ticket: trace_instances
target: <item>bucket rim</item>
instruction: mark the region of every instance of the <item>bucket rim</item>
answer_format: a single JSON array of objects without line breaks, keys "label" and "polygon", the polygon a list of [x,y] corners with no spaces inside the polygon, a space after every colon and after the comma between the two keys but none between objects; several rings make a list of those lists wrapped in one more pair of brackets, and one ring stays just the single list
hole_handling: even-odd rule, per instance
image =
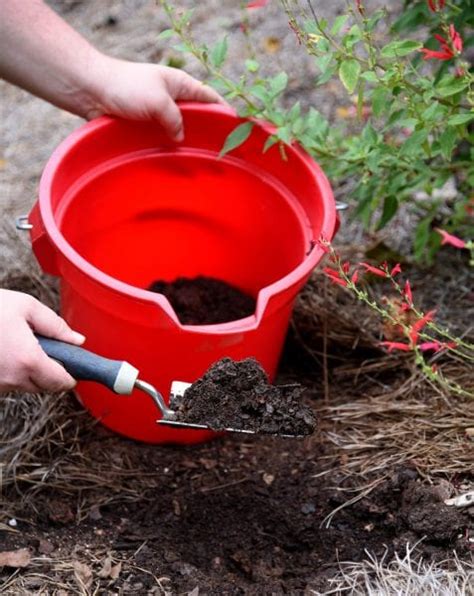
[{"label": "bucket rim", "polygon": [[[187,325],[181,323],[167,298],[161,294],[142,289],[122,281],[102,271],[90,263],[78,253],[63,235],[55,220],[50,199],[52,186],[56,174],[64,158],[81,140],[103,128],[110,126],[119,119],[108,116],[102,116],[82,125],[73,131],[56,147],[45,166],[39,184],[38,206],[44,229],[56,250],[68,261],[96,283],[108,290],[123,294],[142,302],[159,306],[177,327],[187,332],[221,334],[257,329],[272,298],[292,286],[303,285],[311,272],[325,254],[323,248],[316,243],[298,266],[282,277],[259,290],[254,314],[244,318],[224,323],[201,325]],[[321,236],[328,240],[332,239],[337,228],[337,218],[335,200],[332,189],[326,176],[319,165],[296,142],[285,148],[294,154],[314,179],[320,191],[322,206]],[[198,112],[226,116],[235,119],[236,123],[248,121],[248,118],[241,118],[233,108],[219,104],[206,104],[194,102],[179,102],[180,109],[184,112]],[[271,124],[254,119],[250,119],[267,133],[272,134],[276,128]]]}]

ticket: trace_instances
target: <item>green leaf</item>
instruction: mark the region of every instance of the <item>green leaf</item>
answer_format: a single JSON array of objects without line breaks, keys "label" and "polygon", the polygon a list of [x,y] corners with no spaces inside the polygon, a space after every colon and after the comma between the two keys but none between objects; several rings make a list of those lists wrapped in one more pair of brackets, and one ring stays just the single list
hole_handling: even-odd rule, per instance
[{"label": "green leaf", "polygon": [[276,134],[278,138],[287,144],[291,143],[292,138],[290,126],[286,125],[288,126],[279,127]]},{"label": "green leaf", "polygon": [[415,230],[414,246],[414,250],[415,256],[417,260],[421,260],[424,255],[425,249],[428,242],[429,241],[431,224],[432,220],[432,216],[430,215],[421,221],[418,225]]},{"label": "green leaf", "polygon": [[452,152],[455,146],[458,136],[457,132],[455,128],[448,128],[439,136],[438,140],[442,154],[445,159],[450,160],[451,158]]},{"label": "green leaf", "polygon": [[377,76],[374,72],[370,71],[365,71],[367,72],[363,72],[360,76],[365,80],[370,83],[377,83],[380,81],[379,80]]},{"label": "green leaf", "polygon": [[459,79],[450,76],[442,79],[439,84],[436,88],[436,92],[442,97],[448,97],[458,93],[464,90],[469,84],[469,80],[459,78]]},{"label": "green leaf", "polygon": [[256,84],[251,87],[250,86],[249,92],[255,97],[265,104],[271,100],[270,96],[268,92],[263,85],[259,84]]},{"label": "green leaf", "polygon": [[474,119],[474,113],[465,113],[463,114],[457,114],[453,116],[451,116],[448,120],[448,125],[455,126],[465,124],[469,122]]},{"label": "green leaf", "polygon": [[422,113],[422,119],[426,121],[434,121],[438,119],[443,113],[445,109],[443,105],[434,100],[429,107]]},{"label": "green leaf", "polygon": [[254,73],[258,71],[260,67],[260,64],[256,61],[251,59],[247,59],[246,61],[245,59],[245,66],[248,71],[252,73]]},{"label": "green leaf", "polygon": [[322,85],[326,83],[332,78],[335,73],[337,68],[337,64],[334,62],[328,67],[327,68],[325,72],[317,79],[317,85]]},{"label": "green leaf", "polygon": [[315,63],[317,67],[321,73],[324,73],[329,65],[332,59],[332,55],[333,54],[329,53],[328,54],[321,56],[316,57],[315,59]]},{"label": "green leaf", "polygon": [[377,133],[370,123],[367,123],[362,132],[361,137],[364,142],[365,147],[369,146],[374,145],[377,143],[378,139]]},{"label": "green leaf", "polygon": [[376,117],[380,116],[388,107],[387,97],[388,93],[386,89],[382,86],[375,88],[372,94],[372,106],[373,112]]},{"label": "green leaf", "polygon": [[167,29],[165,30],[164,30],[159,34],[157,39],[160,40],[168,39],[175,35],[175,31],[172,29]]},{"label": "green leaf", "polygon": [[285,89],[287,85],[288,81],[288,76],[285,72],[281,72],[274,77],[270,79],[270,89],[272,96],[276,96],[282,93]]},{"label": "green leaf", "polygon": [[287,118],[291,123],[295,120],[300,116],[301,112],[301,105],[299,101],[297,101],[288,112]]},{"label": "green leaf", "polygon": [[225,37],[215,45],[211,51],[210,55],[210,59],[213,66],[217,68],[221,67],[226,58],[228,49],[227,38]]},{"label": "green leaf", "polygon": [[405,157],[409,157],[417,155],[421,150],[421,146],[427,138],[428,134],[427,130],[420,130],[413,132],[410,136],[403,144],[400,151],[400,155]]},{"label": "green leaf", "polygon": [[331,29],[331,34],[333,35],[337,35],[340,31],[344,25],[348,18],[348,14],[344,14],[337,17],[336,18]]},{"label": "green leaf", "polygon": [[339,76],[341,81],[348,92],[349,93],[353,93],[358,81],[361,68],[359,62],[353,59],[344,60],[340,65],[339,70]]},{"label": "green leaf", "polygon": [[247,140],[251,133],[254,123],[249,121],[250,122],[245,122],[236,127],[227,137],[223,147],[218,156],[221,157],[232,150],[236,148],[242,144]]},{"label": "green leaf", "polygon": [[420,42],[408,40],[398,40],[390,43],[383,47],[381,51],[381,56],[385,58],[400,57],[405,56],[421,48],[424,45]]},{"label": "green leaf", "polygon": [[292,131],[293,135],[297,136],[301,134],[304,129],[305,120],[301,117],[299,117],[293,122],[292,127]]},{"label": "green leaf", "polygon": [[398,208],[398,199],[393,195],[387,195],[384,201],[382,214],[377,226],[377,230],[382,229],[393,217],[396,213]]},{"label": "green leaf", "polygon": [[272,135],[267,138],[263,147],[263,153],[266,153],[268,150],[270,148],[278,142],[278,140],[276,136]]}]

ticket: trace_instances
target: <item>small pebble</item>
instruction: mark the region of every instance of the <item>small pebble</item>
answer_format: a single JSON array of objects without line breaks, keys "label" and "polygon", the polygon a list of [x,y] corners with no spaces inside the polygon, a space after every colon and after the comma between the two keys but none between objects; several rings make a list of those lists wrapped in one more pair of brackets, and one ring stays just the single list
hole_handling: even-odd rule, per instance
[{"label": "small pebble", "polygon": [[314,504],[310,502],[303,504],[301,508],[301,512],[304,514],[308,514],[313,513],[316,511],[316,508]]}]

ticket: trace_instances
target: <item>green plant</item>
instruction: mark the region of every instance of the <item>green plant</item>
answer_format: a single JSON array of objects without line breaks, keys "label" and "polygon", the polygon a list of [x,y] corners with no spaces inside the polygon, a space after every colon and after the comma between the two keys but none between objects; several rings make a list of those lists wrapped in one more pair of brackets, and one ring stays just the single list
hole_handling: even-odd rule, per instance
[{"label": "green plant", "polygon": [[[454,394],[474,397],[474,392],[463,387],[455,381],[446,377],[443,373],[443,366],[433,360],[443,356],[445,361],[451,358],[470,368],[474,362],[474,344],[462,338],[453,336],[450,331],[435,321],[435,309],[425,313],[415,304],[409,280],[398,281],[402,270],[399,264],[390,267],[386,262],[379,267],[362,262],[355,266],[343,261],[334,247],[322,237],[318,243],[328,255],[331,265],[324,268],[324,272],[331,282],[346,288],[354,297],[377,313],[382,323],[382,329],[385,340],[380,342],[380,346],[391,352],[396,351],[407,353],[411,355],[415,364],[429,381]],[[370,274],[386,280],[390,285],[390,297],[381,299],[372,294],[369,288],[359,282],[364,274]],[[467,248],[474,253],[474,243],[470,242]],[[460,240],[450,236],[455,242]]]},{"label": "green plant", "polygon": [[[160,0],[171,21],[171,29],[162,33],[163,37],[179,36],[180,42],[175,49],[193,55],[206,69],[209,81],[230,101],[236,100],[240,115],[254,119],[238,126],[226,140],[222,153],[230,151],[245,141],[251,133],[256,119],[271,121],[277,129],[261,149],[265,151],[278,143],[284,158],[284,144],[296,141],[320,162],[334,185],[350,180],[354,183],[351,195],[356,204],[355,213],[367,227],[376,230],[383,228],[395,215],[401,202],[408,204],[418,215],[418,223],[413,240],[413,252],[417,260],[431,262],[440,245],[440,238],[434,228],[439,226],[468,238],[473,236],[472,224],[474,172],[473,126],[474,118],[474,77],[462,50],[474,43],[471,26],[474,20],[469,0],[446,2],[439,0],[406,2],[402,15],[391,24],[385,9],[368,14],[360,0],[347,3],[347,11],[330,23],[318,16],[315,3],[308,0],[279,0],[301,49],[313,57],[319,71],[315,86],[323,86],[336,79],[340,81],[354,105],[353,120],[330,124],[315,107],[304,111],[298,101],[288,108],[283,107],[281,100],[288,83],[288,74],[283,71],[272,77],[261,76],[258,55],[252,45],[252,36],[246,16],[243,22],[249,56],[243,60],[240,76],[234,81],[224,73],[228,44],[226,37],[209,47],[194,40],[191,29],[191,12],[181,13],[166,0]],[[451,179],[457,192],[454,199],[446,199],[438,191]],[[384,44],[379,43],[379,29],[388,25],[392,27]],[[425,42],[426,28],[436,31],[437,36]]]}]

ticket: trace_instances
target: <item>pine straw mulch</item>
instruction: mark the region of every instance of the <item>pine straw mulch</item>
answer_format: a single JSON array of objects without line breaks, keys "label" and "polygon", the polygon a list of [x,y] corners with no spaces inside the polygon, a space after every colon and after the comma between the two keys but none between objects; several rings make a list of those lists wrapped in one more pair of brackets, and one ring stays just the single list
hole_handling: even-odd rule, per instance
[{"label": "pine straw mulch", "polygon": [[[428,483],[447,478],[457,493],[471,488],[474,443],[467,431],[474,427],[473,400],[449,394],[427,382],[411,363],[408,355],[385,355],[377,348],[381,337],[380,323],[365,306],[358,304],[344,291],[329,284],[321,273],[316,272],[298,299],[282,366],[282,378],[295,378],[311,387],[313,402],[321,422],[315,443],[325,444],[321,476],[337,471],[349,479],[343,501],[321,522],[327,527],[336,519],[339,511],[366,496],[402,465],[410,464]],[[141,446],[114,436],[90,419],[70,395],[8,395],[2,398],[0,416],[0,458],[2,469],[1,529],[14,532],[7,524],[8,519],[26,511],[41,517],[45,503],[42,494],[59,496],[49,504],[61,518],[61,495],[76,499],[75,518],[78,523],[105,504],[143,501],[162,485],[162,476],[156,473]],[[437,265],[443,284],[433,287],[429,284],[436,274],[413,270],[412,275],[419,302],[427,307],[439,302],[443,304],[442,316],[447,320],[456,320],[456,327],[470,334],[472,299],[468,269],[452,265],[459,256],[450,254]],[[51,559],[51,571],[58,574],[56,579],[35,577],[35,558],[26,573],[12,575],[3,587],[9,593],[28,593],[28,576],[48,594],[48,581],[53,581],[54,589],[68,593],[89,593],[78,588],[82,580],[78,561],[69,554],[62,559]],[[51,307],[57,308],[56,283],[38,274],[26,250],[0,282],[1,287],[29,292]],[[474,390],[474,375],[465,364],[453,360],[446,363],[446,374],[468,389]],[[106,564],[108,574],[119,561],[109,560],[105,550],[95,563],[98,575]],[[61,572],[74,573],[75,583],[61,585]],[[157,593],[167,593],[159,577],[154,577]],[[43,570],[45,560],[43,556],[36,565]],[[361,247],[351,247],[350,252],[356,256]],[[456,298],[447,301],[450,289]]]},{"label": "pine straw mulch", "polygon": [[[283,375],[311,382],[315,406],[322,423],[318,439],[332,444],[335,448],[327,455],[328,469],[337,464],[343,473],[359,478],[362,484],[374,477],[377,483],[393,467],[410,461],[428,481],[433,475],[443,474],[450,477],[472,471],[474,444],[465,433],[474,426],[472,399],[449,394],[428,382],[413,365],[409,356],[383,354],[378,347],[382,331],[378,318],[365,306],[356,302],[348,293],[331,284],[317,271],[298,298],[283,366]],[[74,490],[92,489],[118,482],[118,492],[131,496],[138,492],[136,468],[127,471],[122,460],[118,467],[109,453],[98,455],[94,438],[108,432],[94,424],[70,396],[36,395],[8,395],[2,398],[0,454],[4,485],[14,482],[29,487],[27,494],[45,485]],[[472,331],[472,296],[469,269],[440,258],[436,273],[413,270],[411,277],[419,303],[429,307],[443,302],[442,316],[449,321],[454,320],[459,331],[468,336]],[[26,251],[0,281],[0,287],[28,292],[55,309],[58,305],[56,282],[38,273],[31,263]],[[473,369],[464,363],[453,360],[444,364],[444,373],[467,389],[474,390]],[[362,255],[362,247],[342,247],[343,252]],[[153,474],[145,474],[144,482],[147,487]],[[94,455],[91,459],[86,448],[93,445]],[[431,279],[442,279],[442,283],[432,286]],[[450,290],[455,300],[447,301]]]}]

